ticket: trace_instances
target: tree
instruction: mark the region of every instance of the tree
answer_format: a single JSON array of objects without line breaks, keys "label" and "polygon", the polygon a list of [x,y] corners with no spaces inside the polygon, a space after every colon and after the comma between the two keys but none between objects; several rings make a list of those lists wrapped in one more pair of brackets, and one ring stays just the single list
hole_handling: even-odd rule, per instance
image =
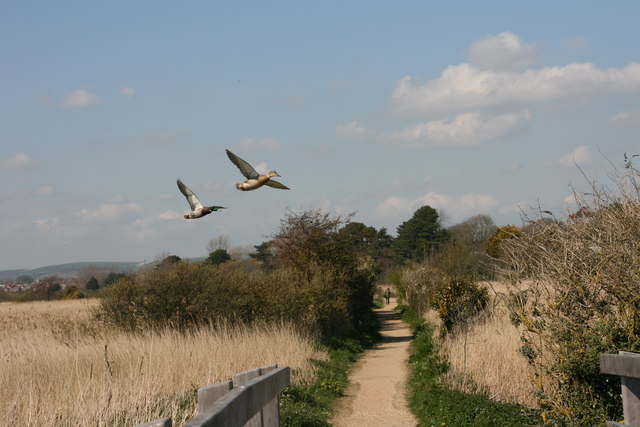
[{"label": "tree", "polygon": [[414,212],[412,218],[402,223],[397,229],[398,236],[393,243],[393,248],[398,261],[410,260],[421,261],[431,254],[438,250],[449,239],[449,232],[442,227],[438,212],[432,207],[425,205]]},{"label": "tree", "polygon": [[51,300],[55,296],[56,292],[60,291],[61,289],[60,281],[59,277],[54,275],[55,276],[50,276],[43,279],[36,285],[33,287],[34,295],[34,299],[44,299]]},{"label": "tree", "polygon": [[336,238],[351,250],[368,255],[374,259],[380,265],[384,267],[389,267],[391,263],[392,255],[391,247],[394,239],[388,235],[386,228],[382,228],[378,231],[374,227],[368,226],[360,222],[350,222],[340,229]]},{"label": "tree", "polygon": [[156,268],[165,268],[177,263],[181,261],[180,257],[176,255],[170,255],[168,256],[167,256],[158,264]]},{"label": "tree", "polygon": [[100,287],[99,286],[98,280],[93,276],[86,282],[85,287],[85,289],[88,291],[99,290]]},{"label": "tree", "polygon": [[34,280],[35,279],[31,276],[27,274],[23,274],[18,277],[17,276],[16,283],[21,284],[28,284],[33,282]]},{"label": "tree", "polygon": [[231,260],[230,254],[224,249],[217,249],[209,254],[209,257],[204,262],[213,265],[218,265]]},{"label": "tree", "polygon": [[104,286],[109,286],[113,284],[123,277],[126,277],[126,274],[122,273],[120,273],[110,272],[107,276],[104,281]]},{"label": "tree", "polygon": [[253,258],[262,263],[262,266],[267,269],[270,268],[270,264],[273,258],[273,254],[270,246],[272,242],[264,242],[259,245],[254,245],[255,252],[249,254],[250,257]]},{"label": "tree", "polygon": [[496,225],[490,216],[482,214],[480,214],[469,218],[464,221],[449,228],[451,240],[473,245],[486,245],[487,240],[493,235],[496,230]]},{"label": "tree", "polygon": [[496,227],[492,219],[486,215],[477,215],[449,228],[450,238],[443,248],[430,257],[430,264],[445,273],[461,278],[471,279],[488,278],[493,274],[490,260],[486,252],[487,241],[495,231]]},{"label": "tree", "polygon": [[207,244],[207,249],[209,253],[214,252],[219,249],[223,249],[227,251],[230,249],[230,238],[226,235],[219,235],[210,239]]},{"label": "tree", "polygon": [[281,222],[280,229],[273,237],[272,244],[276,254],[276,261],[280,264],[293,267],[301,271],[309,273],[314,267],[322,265],[338,265],[343,263],[343,257],[350,253],[340,249],[341,243],[335,236],[342,224],[346,223],[347,219],[339,216],[334,218],[318,209],[311,209],[298,214],[288,210]]}]

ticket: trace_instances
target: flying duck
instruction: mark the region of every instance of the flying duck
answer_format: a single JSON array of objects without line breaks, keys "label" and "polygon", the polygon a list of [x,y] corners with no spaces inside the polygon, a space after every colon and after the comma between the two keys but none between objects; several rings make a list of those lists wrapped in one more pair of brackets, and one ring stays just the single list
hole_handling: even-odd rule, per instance
[{"label": "flying duck", "polygon": [[277,181],[270,179],[275,176],[280,177],[280,176],[277,172],[272,170],[267,175],[260,174],[247,162],[234,154],[227,149],[226,152],[230,160],[238,167],[241,173],[248,179],[241,183],[236,183],[236,189],[243,191],[248,191],[257,189],[264,185],[279,189],[289,190],[289,188]]},{"label": "flying duck", "polygon": [[219,206],[203,206],[197,196],[178,178],[177,183],[178,187],[184,196],[186,197],[192,211],[189,213],[184,215],[184,218],[189,219],[193,219],[200,218],[221,209],[225,209],[225,207]]}]

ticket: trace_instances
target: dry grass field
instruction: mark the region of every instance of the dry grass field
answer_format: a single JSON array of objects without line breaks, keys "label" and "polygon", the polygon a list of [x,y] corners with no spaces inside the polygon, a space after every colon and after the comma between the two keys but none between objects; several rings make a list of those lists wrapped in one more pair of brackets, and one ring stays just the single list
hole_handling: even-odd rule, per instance
[{"label": "dry grass field", "polygon": [[[491,399],[502,402],[520,404],[533,408],[537,407],[532,369],[525,359],[518,351],[522,345],[520,338],[520,331],[510,321],[504,297],[507,290],[504,284],[494,282],[487,285],[491,299],[492,315],[488,318],[470,325],[468,329],[453,336],[444,339],[443,346],[451,365],[447,380],[454,388],[467,392],[485,392]],[[430,314],[428,320],[433,323],[437,323],[437,317]]]},{"label": "dry grass field", "polygon": [[286,324],[243,327],[228,325],[202,328],[186,334],[172,330],[152,331],[135,334],[106,329],[93,319],[92,312],[98,301],[67,301],[21,303],[0,303],[0,422],[1,426],[128,426],[162,417],[173,416],[175,425],[181,425],[195,414],[197,388],[230,378],[235,373],[273,363],[291,366],[294,382],[303,382],[313,377],[314,369],[309,362],[310,358],[325,358],[323,354],[312,348],[312,339]]}]

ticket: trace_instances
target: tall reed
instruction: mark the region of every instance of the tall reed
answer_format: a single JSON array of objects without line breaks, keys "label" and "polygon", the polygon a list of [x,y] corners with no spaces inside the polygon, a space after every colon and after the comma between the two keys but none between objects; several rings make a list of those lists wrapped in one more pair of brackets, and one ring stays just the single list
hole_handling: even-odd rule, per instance
[{"label": "tall reed", "polygon": [[509,317],[509,311],[506,305],[506,287],[499,283],[494,283],[490,286],[491,304],[492,308],[490,316],[478,318],[464,329],[446,336],[443,341],[443,349],[450,363],[450,367],[446,380],[452,387],[467,392],[482,392],[492,399],[501,402],[518,404],[533,408],[538,408],[536,399],[532,368],[520,351],[523,344],[520,338],[521,330],[512,324]]},{"label": "tall reed", "polygon": [[93,319],[91,311],[97,304],[92,301],[58,301],[26,303],[0,303],[0,425],[24,425],[95,426],[131,425],[162,417],[173,416],[175,425],[180,425],[195,415],[197,388],[231,378],[234,373],[273,363],[291,366],[294,383],[302,383],[314,377],[314,369],[309,360],[313,358],[321,359],[327,356],[313,348],[313,339],[290,324],[281,322],[246,326],[227,323],[204,326],[189,332],[167,329],[128,333],[104,328]]}]

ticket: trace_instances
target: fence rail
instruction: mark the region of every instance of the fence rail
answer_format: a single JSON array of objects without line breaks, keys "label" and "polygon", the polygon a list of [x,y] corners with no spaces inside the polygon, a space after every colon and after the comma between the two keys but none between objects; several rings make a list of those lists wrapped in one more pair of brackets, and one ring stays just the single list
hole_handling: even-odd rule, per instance
[{"label": "fence rail", "polygon": [[624,420],[624,424],[613,421],[607,421],[607,427],[622,427],[627,426],[640,427],[640,354],[631,352],[619,351],[619,354],[602,354],[600,357],[600,372],[606,374],[617,375],[621,377],[621,382]]},{"label": "fence rail", "polygon": [[[233,380],[226,381],[203,387],[198,390],[198,405],[197,416],[187,423],[184,427],[275,427],[279,425],[279,411],[278,396],[290,383],[290,368],[286,366],[279,368],[274,364],[236,374]],[[161,418],[134,427],[172,427],[172,418]]]}]

